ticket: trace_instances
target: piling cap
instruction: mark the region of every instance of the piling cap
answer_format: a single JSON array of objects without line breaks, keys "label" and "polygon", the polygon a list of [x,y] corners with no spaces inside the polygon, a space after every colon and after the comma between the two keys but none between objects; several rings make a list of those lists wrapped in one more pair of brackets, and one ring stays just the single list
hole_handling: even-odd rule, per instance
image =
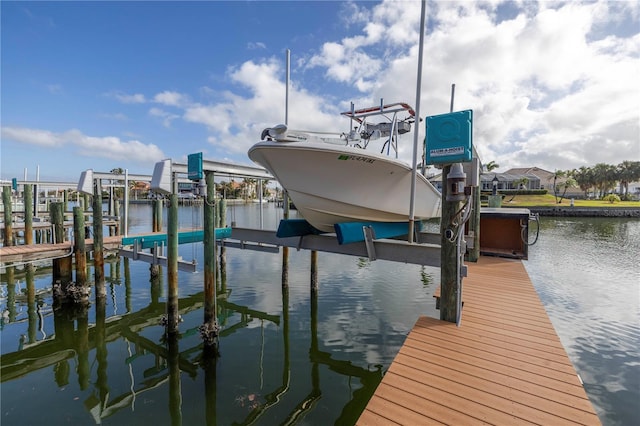
[{"label": "piling cap", "polygon": [[466,175],[464,172],[463,167],[461,163],[455,163],[451,165],[451,168],[447,176],[447,179],[466,179]]}]

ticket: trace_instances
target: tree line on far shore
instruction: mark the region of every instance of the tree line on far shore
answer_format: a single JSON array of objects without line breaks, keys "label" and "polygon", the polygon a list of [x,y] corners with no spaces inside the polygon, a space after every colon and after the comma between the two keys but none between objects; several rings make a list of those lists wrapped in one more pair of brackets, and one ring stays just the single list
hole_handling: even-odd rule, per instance
[{"label": "tree line on far shore", "polygon": [[[557,170],[554,174],[554,193],[559,193],[561,189],[566,193],[567,188],[578,187],[584,192],[585,198],[588,198],[590,192],[593,190],[594,196],[598,198],[602,198],[614,192],[615,187],[619,185],[618,196],[623,200],[630,200],[632,194],[629,193],[629,184],[640,181],[640,161],[624,161],[617,165],[612,165],[604,163],[599,163],[591,167],[582,166],[576,169],[566,170]],[[563,181],[557,185],[559,179]]]}]

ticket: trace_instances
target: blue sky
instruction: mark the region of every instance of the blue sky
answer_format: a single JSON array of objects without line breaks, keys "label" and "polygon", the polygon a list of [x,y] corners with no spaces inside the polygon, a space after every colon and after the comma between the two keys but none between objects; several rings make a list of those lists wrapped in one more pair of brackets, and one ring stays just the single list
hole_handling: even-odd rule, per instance
[{"label": "blue sky", "polygon": [[[329,1],[94,2],[1,2],[1,178],[34,178],[37,166],[42,180],[76,181],[84,169],[106,172],[118,167],[140,174],[152,174],[154,162],[168,157],[183,162],[190,153],[203,152],[206,159],[251,164],[245,152],[258,140],[263,128],[284,122],[286,48],[291,50],[289,122],[291,128],[324,131],[345,131],[349,121],[338,116],[353,102],[360,107],[400,101],[415,104],[420,12],[420,1],[346,2]],[[501,172],[512,167],[538,166],[550,171],[640,159],[640,3],[636,1],[544,2],[491,2],[427,2],[428,24],[425,39],[420,116],[448,113],[451,84],[456,83],[455,110],[474,109],[474,143],[484,162],[497,161]],[[402,138],[400,156],[410,161],[413,137]]]}]

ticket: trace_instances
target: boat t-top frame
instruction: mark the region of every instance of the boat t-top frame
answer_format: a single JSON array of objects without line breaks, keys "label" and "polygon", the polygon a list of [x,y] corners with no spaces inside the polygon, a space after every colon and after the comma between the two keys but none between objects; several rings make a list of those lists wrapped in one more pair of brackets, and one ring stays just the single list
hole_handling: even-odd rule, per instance
[{"label": "boat t-top frame", "polygon": [[[382,147],[381,154],[386,150],[386,154],[389,155],[392,148],[397,159],[398,157],[397,142],[399,135],[407,133],[411,130],[411,124],[415,122],[415,111],[408,103],[398,103],[384,104],[382,98],[379,106],[355,110],[354,104],[351,102],[351,110],[340,114],[351,119],[350,131],[340,135],[346,139],[347,143],[360,148],[366,149],[370,141],[383,137],[388,138]],[[381,116],[386,117],[386,121],[378,123],[368,123],[367,118]],[[408,113],[408,117],[401,119],[398,118],[398,114],[404,112]]]}]

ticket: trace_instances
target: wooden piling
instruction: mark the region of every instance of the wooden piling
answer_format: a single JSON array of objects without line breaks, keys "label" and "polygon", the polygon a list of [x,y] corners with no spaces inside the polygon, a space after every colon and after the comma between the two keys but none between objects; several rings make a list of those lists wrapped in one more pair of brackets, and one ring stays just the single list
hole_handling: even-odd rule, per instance
[{"label": "wooden piling", "polygon": [[[288,287],[288,273],[289,269],[288,265],[289,255],[289,248],[283,245],[282,252],[282,288]],[[289,218],[289,202],[288,193],[283,188],[283,217],[285,220]]]},{"label": "wooden piling", "polygon": [[473,245],[468,251],[466,258],[468,261],[477,262],[480,256],[480,210],[481,206],[480,195],[480,186],[476,186],[472,188],[473,200],[472,213],[469,219],[468,230],[472,233]]},{"label": "wooden piling", "polygon": [[[223,198],[219,200],[218,199],[217,204],[216,227],[221,228],[226,227],[227,225],[226,213],[227,207],[226,199]],[[221,272],[223,270],[226,264],[226,247],[223,245],[219,247],[219,260]]]},{"label": "wooden piling", "polygon": [[167,334],[173,334],[178,332],[178,323],[179,319],[178,308],[178,199],[177,194],[171,194],[168,212],[167,239],[167,273],[168,283],[167,306]]},{"label": "wooden piling", "polygon": [[81,207],[77,206],[73,208],[74,226],[74,250],[76,274],[76,284],[84,286],[87,282],[87,266],[86,255],[85,236],[84,213]]},{"label": "wooden piling", "polygon": [[106,297],[105,279],[104,270],[103,236],[102,203],[102,188],[100,179],[96,179],[94,183],[94,190],[92,211],[93,215],[93,240],[94,244],[93,248],[94,260],[95,289],[96,293],[96,299]]},{"label": "wooden piling", "polygon": [[204,208],[204,218],[203,222],[204,230],[204,296],[204,323],[201,332],[205,345],[209,345],[214,344],[218,333],[216,297],[216,261],[217,257],[216,250],[215,229],[216,221],[215,188],[214,173],[210,172],[206,172],[206,178],[207,192],[205,200],[203,204]]},{"label": "wooden piling", "polygon": [[445,201],[449,190],[446,180],[451,169],[451,165],[445,165],[442,170],[442,206],[440,230],[441,236],[441,286],[440,309],[440,319],[446,321],[457,323],[458,306],[457,301],[457,288],[458,270],[457,266],[458,258],[457,240],[455,237],[460,221],[460,202]]},{"label": "wooden piling", "polygon": [[[53,237],[55,243],[61,243],[65,241],[64,218],[63,203],[59,202],[54,202],[50,204],[50,219],[53,229]],[[63,285],[63,289],[72,279],[72,256],[65,256],[53,260],[53,282],[60,280]]]},{"label": "wooden piling", "polygon": [[[163,201],[160,199],[154,199],[152,206],[152,232],[162,232],[162,221]],[[156,264],[152,264],[150,267],[150,274],[152,278],[157,277],[160,273],[160,266]],[[151,249],[152,254],[156,250]]]},{"label": "wooden piling", "polygon": [[25,220],[24,243],[26,245],[32,245],[33,243],[33,185],[24,184],[24,208]]},{"label": "wooden piling", "polygon": [[3,240],[5,246],[11,246],[15,245],[15,242],[13,236],[12,221],[13,223],[12,212],[12,202],[11,197],[12,189],[8,186],[3,186],[2,197],[4,209],[4,229]]},{"label": "wooden piling", "polygon": [[318,268],[317,264],[318,258],[318,252],[314,250],[315,251],[311,251],[310,270],[310,285],[312,294],[318,292]]}]

